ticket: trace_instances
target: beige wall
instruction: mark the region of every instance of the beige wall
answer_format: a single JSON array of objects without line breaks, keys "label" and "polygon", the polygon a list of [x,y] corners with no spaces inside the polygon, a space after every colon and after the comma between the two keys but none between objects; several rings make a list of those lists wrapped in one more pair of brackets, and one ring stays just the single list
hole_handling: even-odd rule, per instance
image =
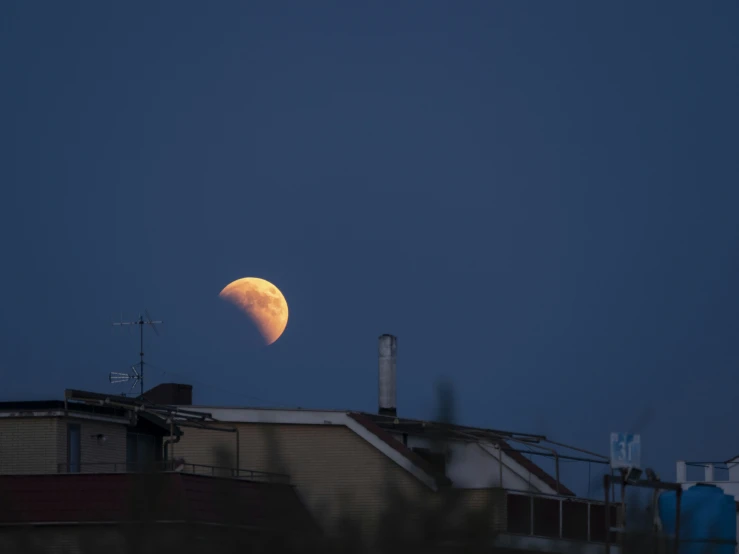
[{"label": "beige wall", "polygon": [[[104,462],[124,463],[126,458],[126,426],[118,424],[70,418],[69,420],[56,417],[15,417],[11,418],[0,418],[0,474],[21,474],[58,473],[59,465],[67,462],[67,423],[76,423],[80,425],[81,456],[82,470],[90,472],[102,471],[104,466],[95,467],[88,464]],[[109,439],[100,445],[93,435],[105,434]]]},{"label": "beige wall", "polygon": [[[345,427],[338,426],[264,424],[238,424],[240,435],[240,468],[289,474],[299,494],[310,510],[325,522],[334,521],[339,512],[348,517],[360,515],[371,517],[379,512],[383,495],[382,485],[391,484],[407,495],[423,494],[425,486],[383,454]],[[185,428],[183,437],[175,447],[175,456],[184,458],[187,463],[217,465],[235,463],[235,434],[189,428]],[[231,459],[219,460],[217,452],[221,446]]]},{"label": "beige wall", "polygon": [[[118,471],[123,471],[123,465],[126,461],[126,438],[127,430],[125,425],[87,420],[78,420],[70,419],[68,423],[77,423],[81,425],[81,472],[99,472],[112,471],[116,469],[115,464],[119,464]],[[108,439],[104,442],[99,444],[95,436],[103,433]],[[61,422],[65,435],[64,443],[65,447],[65,455],[62,461],[66,461],[66,422]]]},{"label": "beige wall", "polygon": [[56,473],[60,454],[66,452],[66,442],[62,440],[58,418],[0,418],[0,473],[7,474],[36,473]]},{"label": "beige wall", "polygon": [[[439,497],[408,472],[346,427],[322,425],[254,424],[233,424],[240,429],[240,468],[289,474],[299,494],[311,512],[329,529],[338,521],[338,515],[353,518],[360,516],[372,525],[387,505],[385,495],[388,485],[407,498],[433,503]],[[235,462],[235,434],[189,428],[183,428],[184,435],[175,448],[175,457],[183,457],[187,463],[211,465],[229,465]],[[466,504],[473,507],[480,506],[490,499],[490,491],[471,491],[464,492]],[[217,452],[220,446],[230,459],[219,459]],[[498,499],[504,512],[505,496],[501,489]],[[500,521],[505,524],[504,513]]]}]

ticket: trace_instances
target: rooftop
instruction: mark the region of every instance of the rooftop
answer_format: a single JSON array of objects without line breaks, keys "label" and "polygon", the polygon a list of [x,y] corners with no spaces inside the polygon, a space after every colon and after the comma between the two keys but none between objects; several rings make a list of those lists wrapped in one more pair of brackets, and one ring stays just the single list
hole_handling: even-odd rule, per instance
[{"label": "rooftop", "polygon": [[[394,437],[392,433],[403,433],[421,435],[442,440],[485,442],[498,448],[553,490],[565,496],[575,496],[575,493],[539,466],[526,457],[526,452],[543,455],[551,455],[558,465],[558,458],[603,463],[607,457],[551,441],[543,435],[483,428],[400,417],[396,415],[378,414],[356,411],[279,408],[197,406],[188,406],[190,410],[206,412],[217,420],[226,422],[322,425],[346,425],[362,436],[369,434],[378,442],[377,447],[392,457],[402,457],[434,483],[434,487],[447,485],[449,480],[432,467],[429,463]],[[572,450],[591,456],[590,460],[581,457],[577,458],[560,453],[559,450]],[[399,463],[408,469],[407,464]],[[515,448],[513,443],[521,447]]]},{"label": "rooftop", "polygon": [[[555,442],[542,435],[476,427],[401,417],[393,415],[341,410],[322,410],[295,408],[272,408],[155,404],[143,399],[73,390],[66,390],[65,401],[57,400],[18,402],[0,402],[0,417],[32,415],[38,412],[60,412],[67,410],[92,416],[125,417],[134,414],[158,426],[163,432],[169,430],[172,421],[178,435],[180,425],[204,427],[226,423],[277,423],[319,425],[342,425],[348,427],[405,468],[433,489],[450,485],[450,480],[432,464],[398,439],[398,434],[422,436],[435,440],[485,443],[501,451],[554,492],[566,496],[576,496],[574,492],[560,482],[559,475],[559,458],[569,458],[559,450],[569,449],[588,454],[593,459],[581,461],[603,462],[606,457]],[[555,459],[558,475],[552,475],[527,458],[527,454],[549,455]]]}]

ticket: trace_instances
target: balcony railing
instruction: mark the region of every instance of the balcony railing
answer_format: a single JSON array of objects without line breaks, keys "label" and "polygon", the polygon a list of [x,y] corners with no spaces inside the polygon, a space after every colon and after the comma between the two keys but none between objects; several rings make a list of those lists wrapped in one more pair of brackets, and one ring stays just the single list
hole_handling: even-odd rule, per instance
[{"label": "balcony railing", "polygon": [[[615,526],[617,519],[617,506],[610,506],[610,526],[606,522],[606,513],[604,503],[596,501],[557,496],[507,491],[507,532],[515,534],[593,542],[605,542],[607,529]],[[611,532],[611,542],[616,538]]]},{"label": "balcony railing", "polygon": [[173,472],[218,477],[232,478],[252,481],[289,484],[290,480],[289,475],[245,469],[186,463],[178,463],[171,461],[160,461],[147,464],[141,464],[121,462],[84,463],[78,464],[58,463],[58,474],[76,473],[88,474],[93,473],[139,473],[162,472]]}]

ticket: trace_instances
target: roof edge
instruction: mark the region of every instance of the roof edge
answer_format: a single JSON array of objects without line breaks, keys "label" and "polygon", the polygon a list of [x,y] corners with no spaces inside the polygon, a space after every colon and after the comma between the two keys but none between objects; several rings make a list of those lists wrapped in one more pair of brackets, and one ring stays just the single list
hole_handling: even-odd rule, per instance
[{"label": "roof edge", "polygon": [[378,426],[363,414],[358,412],[347,412],[348,427],[408,471],[434,491],[436,491],[441,487],[451,485],[451,480],[435,471],[431,465],[418,455],[398,441],[389,433]]},{"label": "roof edge", "polygon": [[81,419],[125,425],[129,425],[131,421],[127,418],[122,416],[115,416],[91,413],[72,410],[65,411],[63,410],[50,409],[48,410],[41,410],[27,411],[21,410],[0,412],[0,419],[27,418],[59,418],[63,417],[73,419]]}]

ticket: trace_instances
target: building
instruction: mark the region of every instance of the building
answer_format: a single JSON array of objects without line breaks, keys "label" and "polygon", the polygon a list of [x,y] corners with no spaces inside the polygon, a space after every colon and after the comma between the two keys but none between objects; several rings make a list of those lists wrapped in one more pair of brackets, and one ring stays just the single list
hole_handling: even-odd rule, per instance
[{"label": "building", "polygon": [[[429,527],[429,517],[437,517],[432,525],[450,542],[469,534],[469,521],[474,520],[496,546],[512,550],[570,551],[575,543],[583,553],[605,552],[606,514],[602,501],[579,498],[562,482],[557,468],[553,476],[525,456],[528,451],[553,457],[558,469],[560,459],[567,459],[560,446],[543,436],[406,418],[398,413],[395,394],[396,338],[384,334],[379,341],[379,389],[377,413],[328,410],[277,409],[193,405],[190,386],[165,383],[137,398],[68,390],[63,401],[0,404],[0,491],[14,491],[15,502],[30,503],[25,520],[9,524],[41,523],[55,517],[55,511],[34,508],[39,488],[69,491],[74,480],[113,490],[130,488],[130,475],[155,466],[164,470],[169,488],[163,497],[177,499],[164,516],[191,529],[213,524],[213,514],[197,506],[196,497],[181,491],[228,483],[227,490],[241,490],[245,499],[255,494],[266,504],[268,495],[277,495],[285,508],[277,511],[317,523],[322,533],[334,538],[350,527],[366,540],[388,534],[394,525],[422,532]],[[125,519],[120,496],[110,493],[118,512],[104,503],[96,513],[118,513],[117,520]],[[82,506],[67,517],[88,521],[92,516],[82,496]],[[257,528],[275,529],[267,517]],[[245,522],[230,522],[231,527],[243,527]],[[313,536],[309,523],[304,536]]]},{"label": "building", "polygon": [[146,410],[137,409],[142,404],[134,400],[68,391],[64,401],[0,403],[0,549],[3,553],[52,552],[100,552],[103,545],[106,552],[142,551],[139,542],[176,548],[197,547],[206,551],[223,542],[251,549],[268,542],[289,537],[307,543],[321,540],[320,529],[299,498],[288,476],[250,471],[235,472],[166,459],[167,445],[182,436],[181,426],[194,425],[205,432],[209,427],[203,415],[192,416],[150,404]]},{"label": "building", "polygon": [[217,464],[214,451],[227,452],[251,468],[289,474],[301,498],[330,535],[348,519],[361,520],[368,536],[376,536],[389,509],[403,499],[409,504],[434,507],[453,499],[458,513],[485,511],[499,546],[524,549],[566,550],[570,541],[579,541],[584,549],[601,550],[605,539],[605,509],[602,502],[578,498],[560,480],[558,474],[550,475],[523,454],[528,450],[545,451],[556,458],[563,456],[542,436],[410,419],[398,415],[395,390],[396,338],[384,334],[379,340],[379,396],[377,413],[327,410],[271,409],[248,407],[188,406],[188,410],[199,411],[240,431],[239,447],[233,438],[190,428],[173,447],[177,455],[194,464]]},{"label": "building", "polygon": [[[605,539],[605,515],[603,502],[577,498],[562,484],[489,431],[353,412],[243,408],[192,407],[207,410],[215,418],[240,430],[240,459],[251,468],[288,473],[304,502],[329,530],[347,516],[379,523],[393,493],[399,492],[412,502],[428,506],[440,501],[454,493],[459,503],[471,509],[491,508],[490,524],[507,545],[524,545],[549,550],[553,539],[599,543]],[[198,464],[217,464],[213,451],[218,448],[231,451],[235,457],[235,440],[227,436],[210,434],[196,429],[188,429],[175,447],[177,456]]]},{"label": "building", "polygon": [[53,473],[101,470],[107,464],[132,463],[161,460],[164,437],[171,433],[170,426],[159,416],[149,413],[136,414],[118,408],[80,404],[69,404],[66,400],[31,402],[0,402],[0,442],[2,449],[0,460],[0,474],[37,473]]}]

